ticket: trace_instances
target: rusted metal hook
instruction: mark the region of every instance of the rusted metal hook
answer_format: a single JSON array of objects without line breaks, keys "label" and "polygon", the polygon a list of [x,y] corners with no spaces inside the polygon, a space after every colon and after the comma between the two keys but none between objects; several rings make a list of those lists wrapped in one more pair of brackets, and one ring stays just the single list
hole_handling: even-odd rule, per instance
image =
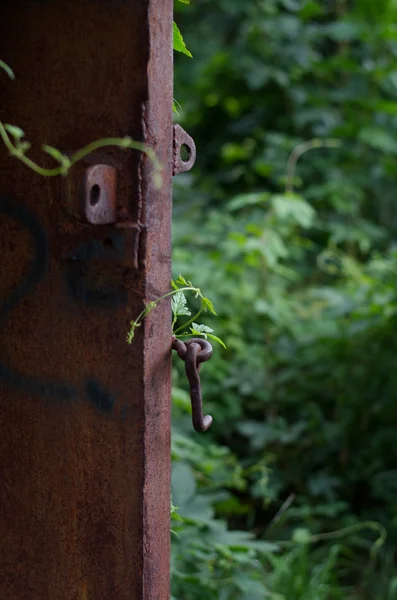
[{"label": "rusted metal hook", "polygon": [[184,342],[174,337],[172,339],[172,348],[177,351],[178,355],[185,363],[185,370],[190,386],[190,392],[192,411],[192,420],[194,429],[198,432],[205,432],[211,425],[213,420],[211,415],[203,415],[201,385],[199,374],[201,363],[207,361],[212,355],[212,345],[206,340],[198,338],[193,338]]}]

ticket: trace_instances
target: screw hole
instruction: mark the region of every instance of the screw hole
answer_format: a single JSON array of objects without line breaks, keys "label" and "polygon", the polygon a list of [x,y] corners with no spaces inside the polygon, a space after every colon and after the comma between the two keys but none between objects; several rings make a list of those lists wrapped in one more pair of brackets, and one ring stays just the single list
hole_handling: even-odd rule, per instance
[{"label": "screw hole", "polygon": [[100,188],[98,184],[94,184],[91,188],[90,193],[90,205],[93,207],[97,205],[99,201],[100,197]]},{"label": "screw hole", "polygon": [[182,144],[180,148],[180,157],[183,163],[188,163],[191,157],[191,151],[190,147],[186,144]]}]

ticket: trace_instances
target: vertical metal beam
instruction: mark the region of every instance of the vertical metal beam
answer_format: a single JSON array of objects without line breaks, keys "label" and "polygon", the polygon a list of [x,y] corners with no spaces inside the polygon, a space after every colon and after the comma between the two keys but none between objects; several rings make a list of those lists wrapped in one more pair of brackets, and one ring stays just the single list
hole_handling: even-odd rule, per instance
[{"label": "vertical metal beam", "polygon": [[[165,363],[164,354],[170,346],[171,319],[169,304],[165,303],[149,316],[146,328],[144,355],[145,389],[145,491],[144,516],[144,600],[169,599],[170,503],[170,421],[171,371],[169,363]],[[163,187],[159,191],[155,188],[148,159],[144,157],[143,181],[144,211],[144,221],[151,224],[145,231],[146,266],[146,300],[158,297],[169,287],[171,275],[171,222],[172,214],[171,191],[173,168],[173,149],[170,145],[173,135],[171,112],[173,93],[173,59],[172,30],[173,0],[149,0],[150,57],[148,67],[148,100],[144,117],[145,136],[149,144],[156,148],[161,162],[165,166]]]},{"label": "vertical metal beam", "polygon": [[[143,154],[111,148],[98,150],[73,169],[68,178],[42,179],[0,148],[0,535],[0,597],[9,600],[169,600],[170,348],[171,343],[169,306],[165,303],[153,312],[129,348],[125,340],[129,320],[137,315],[144,302],[164,293],[169,288],[171,255],[172,97],[172,0],[3,0],[0,9],[0,57],[13,67],[17,80],[11,83],[1,73],[0,120],[21,126],[34,144],[29,156],[50,165],[39,149],[43,142],[69,153],[100,137],[129,135],[154,147],[164,167],[163,187],[156,190],[151,176],[152,164]],[[87,174],[112,183],[107,191],[114,204],[101,214],[87,188]],[[98,164],[105,166],[99,173],[91,168]]]}]

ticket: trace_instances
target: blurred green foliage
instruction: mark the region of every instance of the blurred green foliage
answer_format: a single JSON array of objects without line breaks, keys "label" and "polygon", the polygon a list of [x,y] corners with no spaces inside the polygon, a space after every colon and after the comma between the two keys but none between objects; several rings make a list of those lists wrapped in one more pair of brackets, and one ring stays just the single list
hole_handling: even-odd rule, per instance
[{"label": "blurred green foliage", "polygon": [[397,600],[397,570],[394,553],[397,539],[397,298],[397,210],[397,9],[395,0],[217,0],[196,0],[189,6],[179,5],[175,18],[195,59],[177,56],[175,96],[181,105],[178,119],[196,141],[199,155],[194,170],[175,179],[174,266],[208,293],[218,309],[216,328],[228,349],[216,348],[212,359],[201,368],[206,413],[214,415],[212,430],[201,436],[192,432],[183,366],[175,359],[173,461],[173,598],[179,600]]}]

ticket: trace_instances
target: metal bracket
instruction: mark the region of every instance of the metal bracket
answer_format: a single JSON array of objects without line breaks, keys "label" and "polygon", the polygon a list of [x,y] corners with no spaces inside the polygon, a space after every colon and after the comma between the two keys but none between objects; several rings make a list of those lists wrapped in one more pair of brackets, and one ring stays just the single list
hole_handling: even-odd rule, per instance
[{"label": "metal bracket", "polygon": [[[176,124],[173,129],[174,130],[173,149],[173,175],[188,171],[193,167],[196,159],[196,148],[194,140],[190,137],[180,125]],[[185,160],[181,154],[184,151],[188,154]]]},{"label": "metal bracket", "polygon": [[117,229],[121,229],[125,230],[124,240],[126,245],[125,251],[125,255],[129,257],[124,264],[129,264],[133,269],[138,269],[138,262],[140,235],[145,228],[141,224],[131,220],[127,214],[118,206],[117,197],[119,185],[118,178],[118,171],[116,167],[106,164],[96,164],[86,168],[84,176],[83,195],[83,212],[87,222],[93,225],[114,225]]},{"label": "metal bracket", "polygon": [[112,166],[104,164],[99,164],[88,167],[86,170],[84,185],[84,211],[87,221],[94,225],[102,225],[115,223],[117,219],[117,170]]},{"label": "metal bracket", "polygon": [[[117,200],[118,190],[118,172],[116,167],[108,164],[95,164],[86,168],[84,176],[83,193],[83,212],[87,222],[93,225],[114,225],[118,228],[126,230],[126,237],[128,248],[127,253],[131,258],[130,262],[133,268],[138,268],[138,261],[140,234],[143,228],[141,224],[132,221],[127,218],[123,219],[119,211]],[[196,147],[194,141],[179,124],[173,126],[173,175],[188,171],[193,167],[196,157]],[[186,152],[186,158],[182,155]]]},{"label": "metal bracket", "polygon": [[[118,220],[117,193],[118,188],[117,175],[117,169],[113,166],[106,164],[95,164],[86,169],[84,178],[83,199],[83,210],[88,223],[95,225],[115,224]],[[179,124],[173,126],[173,175],[188,171],[193,167],[196,159],[196,147],[194,141]],[[120,221],[117,225],[121,227],[133,228],[135,229],[140,227],[135,223],[127,223]],[[186,153],[186,158],[182,157],[184,152]]]}]

